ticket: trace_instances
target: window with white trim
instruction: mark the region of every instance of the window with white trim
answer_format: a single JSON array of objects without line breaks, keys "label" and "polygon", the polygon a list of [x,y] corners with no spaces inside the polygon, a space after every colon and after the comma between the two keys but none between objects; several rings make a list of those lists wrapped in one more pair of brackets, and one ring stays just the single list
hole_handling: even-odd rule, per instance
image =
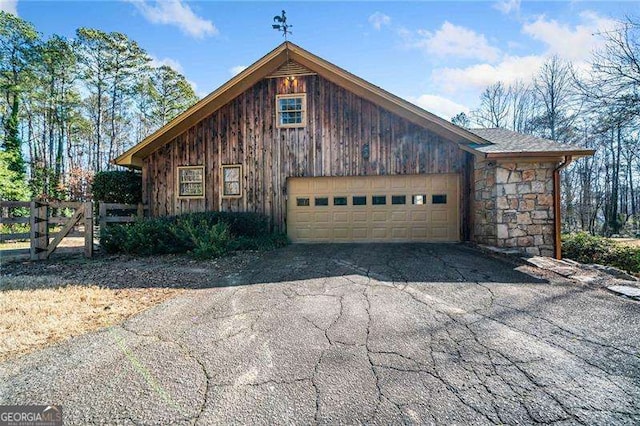
[{"label": "window with white trim", "polygon": [[222,165],[222,198],[237,198],[242,197],[242,187],[241,183],[242,171],[242,165]]},{"label": "window with white trim", "polygon": [[177,167],[178,173],[178,196],[181,198],[204,198],[204,166],[183,166]]},{"label": "window with white trim", "polygon": [[301,94],[279,95],[276,96],[276,103],[277,127],[286,128],[306,127],[306,94],[300,93]]}]

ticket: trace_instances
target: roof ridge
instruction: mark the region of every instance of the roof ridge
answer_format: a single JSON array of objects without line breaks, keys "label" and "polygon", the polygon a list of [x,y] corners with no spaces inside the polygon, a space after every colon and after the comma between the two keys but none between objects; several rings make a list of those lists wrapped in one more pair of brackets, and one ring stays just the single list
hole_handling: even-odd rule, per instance
[{"label": "roof ridge", "polygon": [[440,136],[460,145],[469,143],[488,144],[485,139],[430,112],[320,57],[289,41],[285,41],[209,94],[161,128],[138,143],[112,161],[116,164],[131,167],[141,167],[143,159],[215,111],[228,101],[234,98],[267,76],[289,59],[317,73],[334,84],[342,87],[358,96]]}]

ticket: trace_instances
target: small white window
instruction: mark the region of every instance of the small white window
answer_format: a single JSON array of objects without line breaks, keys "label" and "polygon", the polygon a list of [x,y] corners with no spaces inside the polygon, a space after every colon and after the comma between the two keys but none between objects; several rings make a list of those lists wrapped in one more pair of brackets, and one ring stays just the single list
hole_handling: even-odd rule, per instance
[{"label": "small white window", "polygon": [[288,128],[305,127],[306,123],[306,94],[283,95],[276,96],[277,127]]},{"label": "small white window", "polygon": [[181,198],[204,198],[204,166],[186,166],[184,167],[178,167],[178,196]]},{"label": "small white window", "polygon": [[422,205],[426,204],[427,196],[425,195],[413,195],[412,198],[412,204],[417,205]]},{"label": "small white window", "polygon": [[222,198],[238,198],[242,196],[241,178],[242,174],[242,165],[222,165]]}]

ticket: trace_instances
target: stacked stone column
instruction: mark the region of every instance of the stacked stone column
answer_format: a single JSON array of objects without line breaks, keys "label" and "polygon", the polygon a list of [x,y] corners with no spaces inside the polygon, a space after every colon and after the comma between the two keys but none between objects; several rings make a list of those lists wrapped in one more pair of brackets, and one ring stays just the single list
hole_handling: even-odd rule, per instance
[{"label": "stacked stone column", "polygon": [[492,246],[514,248],[535,255],[552,256],[554,246],[553,173],[556,163],[548,162],[497,162],[477,161],[475,167],[475,227],[474,232],[475,241]]}]

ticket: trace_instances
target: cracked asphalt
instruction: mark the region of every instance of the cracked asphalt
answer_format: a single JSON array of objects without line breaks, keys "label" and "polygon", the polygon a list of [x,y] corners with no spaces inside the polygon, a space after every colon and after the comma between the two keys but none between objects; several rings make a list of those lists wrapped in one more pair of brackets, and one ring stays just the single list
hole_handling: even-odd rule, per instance
[{"label": "cracked asphalt", "polygon": [[67,424],[284,424],[344,423],[395,424],[640,424],[640,303],[617,297],[596,286],[585,286],[530,266],[513,264],[462,245],[403,244],[399,245],[295,245],[259,256],[243,270],[212,281],[209,288],[188,291],[115,327],[75,338],[64,343],[0,365],[0,404],[61,403]]}]

